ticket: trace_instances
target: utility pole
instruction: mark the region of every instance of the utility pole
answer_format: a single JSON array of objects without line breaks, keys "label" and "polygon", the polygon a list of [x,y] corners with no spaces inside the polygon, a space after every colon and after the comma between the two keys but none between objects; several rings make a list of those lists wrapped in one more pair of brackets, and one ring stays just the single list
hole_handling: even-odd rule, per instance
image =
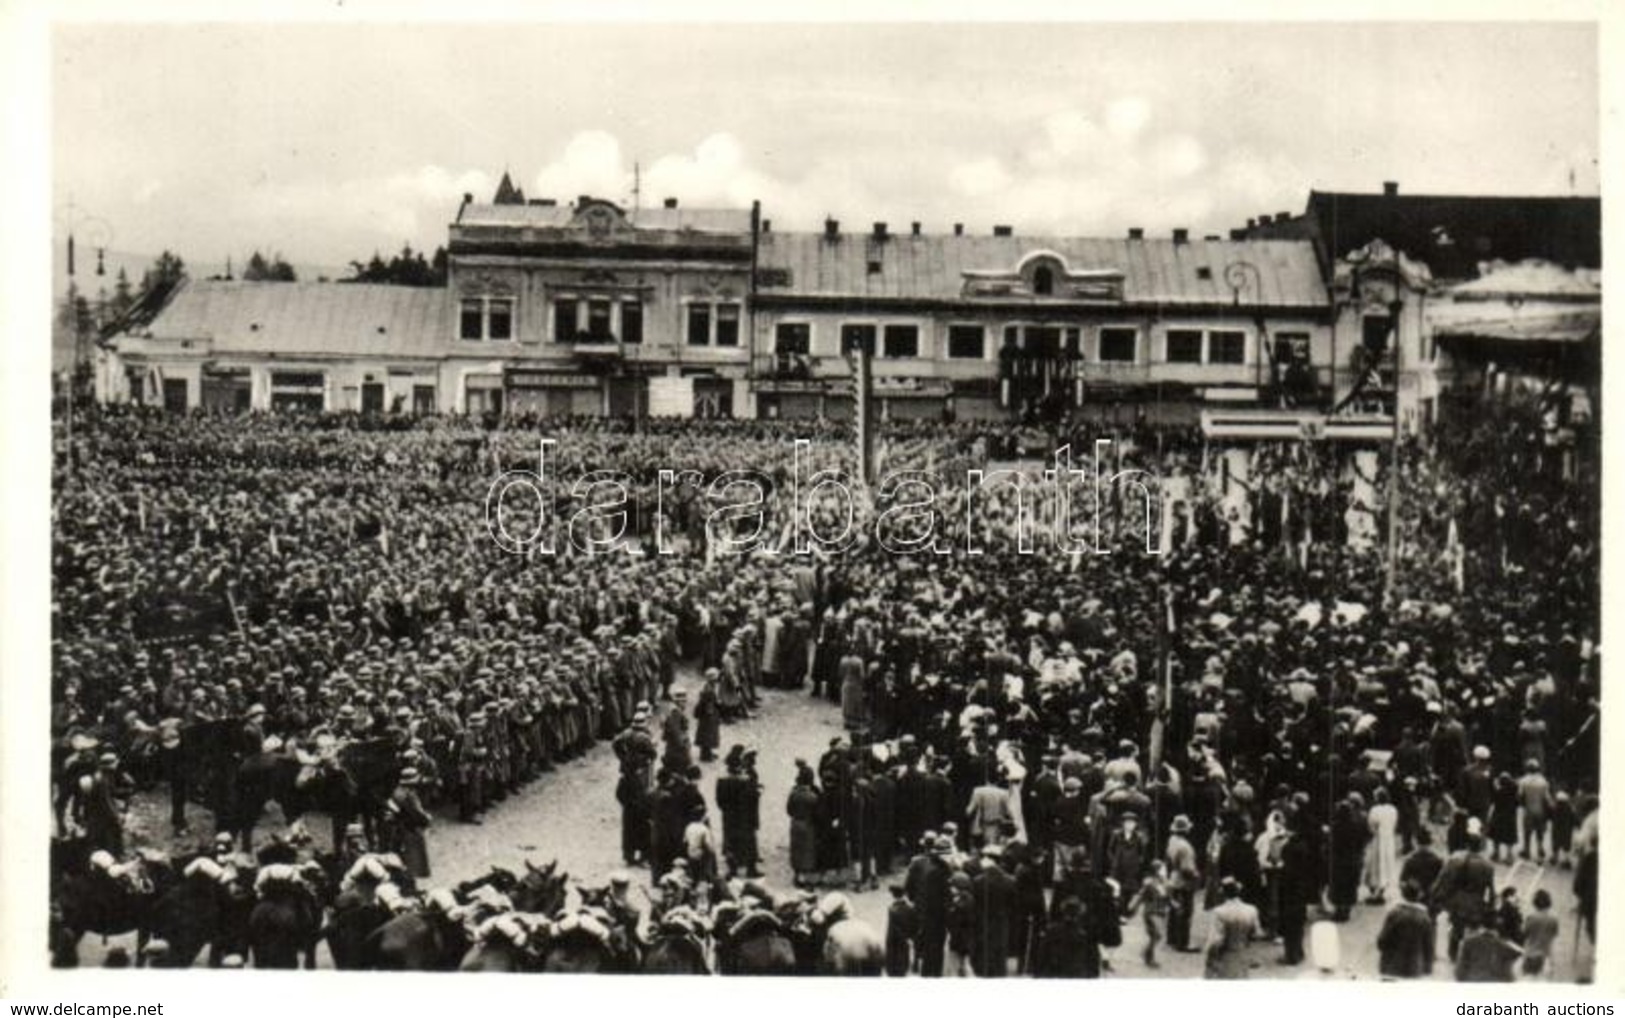
[{"label": "utility pole", "polygon": [[1384,589],[1384,606],[1391,607],[1395,596],[1399,542],[1402,432],[1401,428],[1402,348],[1401,314],[1404,306],[1398,289],[1403,279],[1396,279],[1395,296],[1389,304],[1390,319],[1393,337],[1394,373],[1393,421],[1391,439],[1391,462],[1389,482],[1387,486],[1387,558]]},{"label": "utility pole", "polygon": [[856,408],[856,429],[859,472],[862,483],[867,486],[874,482],[874,425],[872,408],[873,392],[871,364],[872,348],[866,343],[860,345],[854,353],[855,361],[854,379]]}]

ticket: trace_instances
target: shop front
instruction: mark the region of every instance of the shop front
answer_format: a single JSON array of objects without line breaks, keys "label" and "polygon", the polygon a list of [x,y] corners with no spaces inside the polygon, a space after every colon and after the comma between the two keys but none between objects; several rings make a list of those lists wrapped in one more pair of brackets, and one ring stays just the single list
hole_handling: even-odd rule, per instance
[{"label": "shop front", "polygon": [[247,367],[224,367],[205,363],[201,369],[200,382],[200,404],[203,409],[216,412],[245,413],[251,409],[253,390],[251,369]]},{"label": "shop front", "polygon": [[502,378],[507,398],[507,412],[511,415],[548,416],[598,416],[604,412],[604,380],[601,376],[589,373],[532,369],[510,369]]}]

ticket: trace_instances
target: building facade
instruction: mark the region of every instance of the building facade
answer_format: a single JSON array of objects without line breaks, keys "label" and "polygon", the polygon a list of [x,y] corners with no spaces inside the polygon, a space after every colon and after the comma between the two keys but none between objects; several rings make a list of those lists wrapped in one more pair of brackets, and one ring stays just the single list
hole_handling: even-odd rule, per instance
[{"label": "building facade", "polygon": [[492,203],[465,198],[449,228],[447,286],[433,288],[341,283],[183,282],[158,310],[104,343],[97,383],[104,399],[186,408],[476,414],[505,416],[612,415],[851,418],[858,362],[866,355],[875,415],[884,419],[1152,421],[1197,424],[1276,438],[1300,416],[1398,418],[1406,429],[1426,425],[1469,357],[1459,329],[1442,354],[1430,312],[1460,280],[1440,284],[1427,262],[1374,237],[1331,257],[1315,200],[1306,216],[1218,236],[1128,234],[1120,238],[1028,237],[1002,226],[985,235],[889,229],[883,222],[854,233],[831,219],[817,232],[776,232],[756,209],[686,209],[673,200],[633,210],[584,195],[572,204],[526,198],[505,180]]}]

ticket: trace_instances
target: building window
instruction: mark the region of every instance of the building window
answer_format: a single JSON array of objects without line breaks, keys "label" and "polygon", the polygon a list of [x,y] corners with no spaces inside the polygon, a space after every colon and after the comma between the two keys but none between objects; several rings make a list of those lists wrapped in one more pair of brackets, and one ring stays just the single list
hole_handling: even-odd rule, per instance
[{"label": "building window", "polygon": [[1199,330],[1176,329],[1167,331],[1167,340],[1166,359],[1168,363],[1189,364],[1201,364],[1203,333]]},{"label": "building window", "polygon": [[739,343],[740,321],[740,306],[736,304],[717,304],[716,309],[715,344],[720,347],[737,347]]},{"label": "building window", "polygon": [[513,313],[514,301],[510,299],[492,299],[487,304],[487,338],[493,340],[510,340],[513,336]]},{"label": "building window", "polygon": [[1076,328],[1066,328],[1064,332],[1064,354],[1071,359],[1082,359],[1081,329]]},{"label": "building window", "polygon": [[587,300],[587,327],[585,339],[592,342],[610,342],[614,340],[611,324],[612,305],[610,300],[603,298],[595,298]]},{"label": "building window", "polygon": [[1239,365],[1246,363],[1246,337],[1244,331],[1211,331],[1208,336],[1208,361],[1212,364]]},{"label": "building window", "polygon": [[873,354],[875,347],[877,328],[871,324],[844,324],[841,328],[841,349],[844,354],[862,351]]},{"label": "building window", "polygon": [[466,299],[460,302],[460,324],[459,335],[462,340],[479,340],[483,338],[483,302],[478,299]]},{"label": "building window", "polygon": [[810,354],[811,326],[807,323],[777,323],[775,330],[775,352],[779,354],[798,355],[806,356]]},{"label": "building window", "polygon": [[1134,363],[1137,358],[1137,330],[1130,328],[1103,328],[1100,332],[1100,361],[1112,363]]},{"label": "building window", "polygon": [[1054,287],[1054,277],[1052,269],[1046,265],[1042,265],[1034,269],[1032,287],[1034,295],[1045,296],[1053,295]]},{"label": "building window", "polygon": [[1028,326],[1025,331],[1025,350],[1030,356],[1041,359],[1050,359],[1057,356],[1061,349],[1061,329],[1049,326]]},{"label": "building window", "polygon": [[948,357],[952,359],[983,359],[985,355],[985,330],[982,326],[972,325],[951,325],[948,330]]},{"label": "building window", "polygon": [[1392,326],[1392,319],[1386,315],[1368,315],[1363,318],[1363,344],[1368,351],[1375,354],[1381,354],[1387,351],[1389,344],[1389,336]]},{"label": "building window", "polygon": [[513,338],[513,321],[515,301],[511,298],[467,298],[460,301],[458,336],[464,340],[478,341],[483,339],[496,340],[509,340]]},{"label": "building window", "polygon": [[641,300],[635,299],[626,299],[621,302],[621,338],[623,342],[630,344],[641,344],[643,336],[643,312]]},{"label": "building window", "polygon": [[894,324],[884,326],[883,337],[883,356],[890,358],[915,358],[919,356],[919,326],[908,324]]},{"label": "building window", "polygon": [[554,338],[556,342],[571,342],[576,339],[578,323],[578,302],[573,298],[560,298],[554,301]]},{"label": "building window", "polygon": [[687,344],[691,346],[704,346],[710,343],[710,332],[711,310],[710,305],[699,303],[688,304],[687,319]]}]

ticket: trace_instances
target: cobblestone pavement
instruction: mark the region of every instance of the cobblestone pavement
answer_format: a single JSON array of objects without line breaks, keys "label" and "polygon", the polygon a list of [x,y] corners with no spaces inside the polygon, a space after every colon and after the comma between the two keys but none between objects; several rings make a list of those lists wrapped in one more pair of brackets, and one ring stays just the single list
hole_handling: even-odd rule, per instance
[{"label": "cobblestone pavement", "polygon": [[[586,755],[563,765],[491,810],[482,825],[465,825],[443,814],[428,834],[433,873],[428,884],[449,884],[483,874],[494,864],[517,870],[526,858],[540,865],[555,859],[574,877],[586,883],[602,883],[610,872],[621,867],[619,809],[614,798],[618,764],[608,743],[601,743]],[[785,803],[792,784],[796,757],[815,762],[833,736],[843,733],[839,708],[801,692],[764,690],[762,706],[751,719],[722,728],[723,749],[738,741],[758,748],[763,789],[760,845],[767,884],[776,889],[791,888]],[[1376,936],[1382,924],[1383,907],[1361,905],[1339,930],[1340,960],[1334,972],[1318,972],[1310,961],[1294,969],[1277,965],[1279,946],[1257,945],[1254,977],[1323,980],[1377,978]],[[1562,934],[1554,950],[1554,979],[1569,982],[1590,962],[1590,944],[1581,946],[1576,967],[1572,871],[1498,865],[1498,884],[1514,880],[1526,905],[1536,886],[1549,890],[1562,923]],[[1160,969],[1150,970],[1139,957],[1146,938],[1137,918],[1125,923],[1123,945],[1112,952],[1113,977],[1200,978],[1201,955],[1159,951]],[[166,807],[162,795],[142,795],[132,811],[136,842],[172,848],[164,820]],[[844,890],[858,915],[883,932],[888,898],[883,879],[879,890]],[[708,801],[721,770],[721,761],[701,764]],[[86,964],[95,964],[102,948],[98,938],[86,938],[81,950]],[[196,809],[191,821],[195,831],[213,832],[207,811]],[[325,818],[310,817],[310,828],[324,843],[329,828]],[[1443,953],[1445,924],[1441,921],[1439,979],[1451,978]],[[1193,942],[1200,943],[1208,928],[1205,914],[1194,921]],[[277,818],[268,816],[261,831],[272,829]]]}]

